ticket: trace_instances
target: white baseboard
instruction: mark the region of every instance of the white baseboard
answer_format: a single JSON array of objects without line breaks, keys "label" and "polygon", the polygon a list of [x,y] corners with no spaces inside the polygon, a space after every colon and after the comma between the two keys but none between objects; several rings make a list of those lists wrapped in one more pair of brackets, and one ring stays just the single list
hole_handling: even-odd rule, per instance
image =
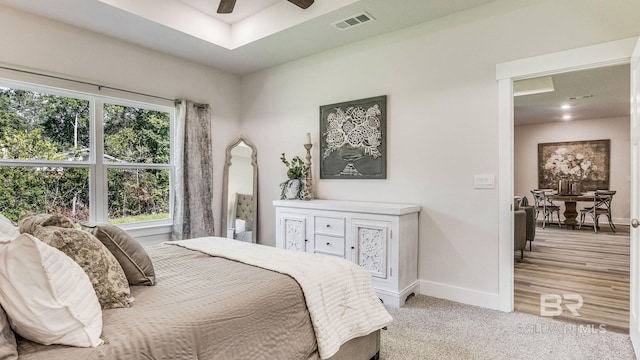
[{"label": "white baseboard", "polygon": [[[616,225],[630,225],[630,219],[628,218],[619,218],[613,217],[613,223]],[[605,219],[606,221],[606,218]]]},{"label": "white baseboard", "polygon": [[498,310],[502,310],[500,306],[500,296],[496,293],[490,293],[482,291],[460,287],[424,280],[420,280],[420,294],[443,299],[454,301],[470,305],[478,306]]},{"label": "white baseboard", "polygon": [[[614,217],[612,218],[614,225],[630,225],[630,219],[628,218],[618,218]],[[608,221],[606,217],[607,216],[603,217],[600,217],[600,218],[599,222],[602,227],[603,223],[604,225],[608,225]],[[593,222],[591,218],[588,215],[585,220],[585,224],[588,225],[593,226]],[[579,223],[579,215],[577,219],[578,221],[578,225]]]}]

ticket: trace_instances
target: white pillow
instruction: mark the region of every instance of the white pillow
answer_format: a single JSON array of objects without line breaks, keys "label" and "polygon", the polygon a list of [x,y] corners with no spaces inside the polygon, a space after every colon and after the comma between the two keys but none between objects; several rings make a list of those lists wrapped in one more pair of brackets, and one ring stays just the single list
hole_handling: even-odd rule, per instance
[{"label": "white pillow", "polygon": [[12,223],[10,220],[0,213],[0,242],[6,241],[10,241],[14,239],[20,235],[20,233],[16,227]]},{"label": "white pillow", "polygon": [[235,224],[236,230],[235,230],[237,234],[246,231],[246,221],[241,219],[236,219]]},{"label": "white pillow", "polygon": [[102,330],[102,311],[97,297],[88,277],[79,265],[62,252],[46,244],[29,234],[22,234],[11,242],[0,246],[0,303],[7,313],[14,331],[27,339],[47,345],[58,344],[82,347],[94,347],[103,343],[100,337]]}]

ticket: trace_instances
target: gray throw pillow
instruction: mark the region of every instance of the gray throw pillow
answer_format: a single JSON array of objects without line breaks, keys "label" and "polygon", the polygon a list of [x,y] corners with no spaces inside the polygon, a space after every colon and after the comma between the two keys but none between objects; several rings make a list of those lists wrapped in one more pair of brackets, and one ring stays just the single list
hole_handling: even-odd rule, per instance
[{"label": "gray throw pillow", "polygon": [[16,342],[15,335],[9,324],[9,322],[4,309],[0,306],[0,360],[14,360],[18,359],[18,354]]},{"label": "gray throw pillow", "polygon": [[115,257],[118,261],[123,269],[130,285],[155,285],[155,271],[151,260],[141,244],[125,231],[118,227],[110,224],[96,224],[86,223],[81,225],[82,229],[88,231],[101,241],[106,247]]}]

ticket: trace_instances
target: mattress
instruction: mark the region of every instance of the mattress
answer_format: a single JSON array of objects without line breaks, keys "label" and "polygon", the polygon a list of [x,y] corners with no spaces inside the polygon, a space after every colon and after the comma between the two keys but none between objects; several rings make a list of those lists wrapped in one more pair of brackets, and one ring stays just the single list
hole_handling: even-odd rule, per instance
[{"label": "mattress", "polygon": [[298,284],[289,276],[171,245],[157,245],[147,249],[156,270],[157,284],[153,286],[131,286],[131,293],[136,299],[131,308],[103,310],[103,345],[95,348],[77,348],[55,345],[46,347],[20,338],[18,346],[21,360],[52,359],[295,359],[306,359],[315,355],[317,348],[315,336],[302,292]]}]

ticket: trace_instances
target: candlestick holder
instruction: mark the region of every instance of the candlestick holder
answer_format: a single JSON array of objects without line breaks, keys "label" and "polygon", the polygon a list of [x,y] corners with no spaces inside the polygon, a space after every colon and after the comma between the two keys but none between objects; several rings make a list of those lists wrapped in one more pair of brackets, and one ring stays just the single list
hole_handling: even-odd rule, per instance
[{"label": "candlestick holder", "polygon": [[313,182],[311,162],[311,150],[313,144],[309,143],[304,145],[306,152],[306,158],[305,165],[307,169],[305,184],[305,189],[302,195],[302,200],[311,200],[314,198],[313,191]]}]

